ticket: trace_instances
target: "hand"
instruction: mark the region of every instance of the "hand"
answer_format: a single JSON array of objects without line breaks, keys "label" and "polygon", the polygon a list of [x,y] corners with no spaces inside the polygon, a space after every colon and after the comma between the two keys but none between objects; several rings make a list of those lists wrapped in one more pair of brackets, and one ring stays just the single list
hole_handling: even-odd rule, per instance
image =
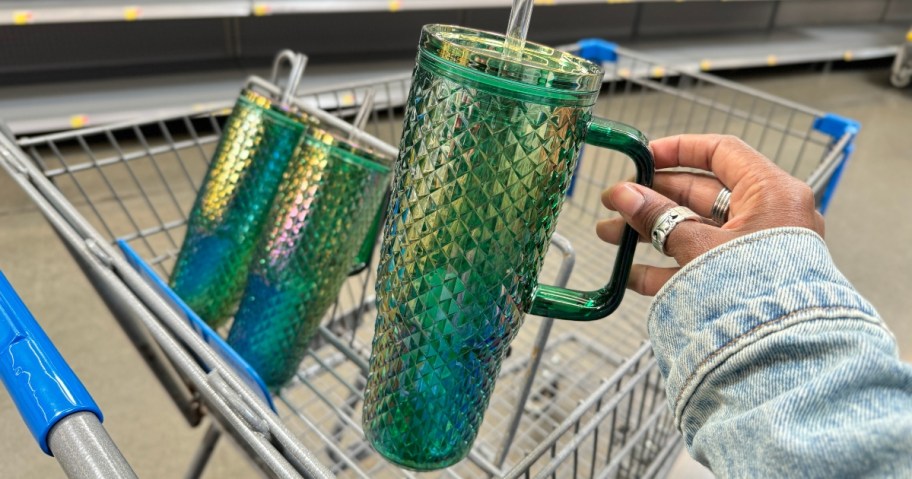
[{"label": "hand", "polygon": [[[640,234],[640,240],[648,242],[654,222],[662,213],[675,206],[686,206],[705,218],[710,217],[713,203],[724,185],[732,192],[728,222],[719,226],[706,218],[702,222],[686,221],[678,224],[667,238],[665,250],[681,267],[709,250],[740,236],[770,228],[791,226],[811,229],[824,236],[824,219],[815,209],[815,198],[811,187],[787,173],[737,137],[720,135],[679,135],[650,142],[657,170],[678,167],[690,167],[710,172],[715,175],[681,172],[657,172],[654,183],[654,190],[629,182],[620,183],[602,193],[602,202],[608,208],[620,213],[622,217],[600,221],[596,227],[598,236],[606,242],[618,244],[626,222]],[[640,264],[634,264],[627,287],[643,295],[653,296],[680,268],[662,268]]]}]

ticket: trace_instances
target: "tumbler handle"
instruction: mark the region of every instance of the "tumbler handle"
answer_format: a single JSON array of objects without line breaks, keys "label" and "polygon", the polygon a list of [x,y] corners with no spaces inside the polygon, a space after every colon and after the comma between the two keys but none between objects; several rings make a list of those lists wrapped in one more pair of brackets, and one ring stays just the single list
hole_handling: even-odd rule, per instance
[{"label": "tumbler handle", "polygon": [[[610,282],[604,287],[595,291],[579,291],[541,284],[535,293],[529,313],[539,316],[578,321],[589,321],[603,318],[613,312],[623,300],[639,234],[627,224],[621,239]],[[600,118],[592,118],[587,128],[586,143],[595,146],[617,151],[628,156],[636,165],[636,182],[651,188],[655,172],[654,160],[648,145],[648,141],[640,131],[628,125]]]}]

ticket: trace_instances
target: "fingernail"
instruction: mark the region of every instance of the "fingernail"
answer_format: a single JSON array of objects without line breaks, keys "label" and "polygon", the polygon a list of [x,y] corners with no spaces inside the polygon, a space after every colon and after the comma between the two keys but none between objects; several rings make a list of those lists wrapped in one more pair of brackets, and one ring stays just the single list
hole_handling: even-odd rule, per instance
[{"label": "fingernail", "polygon": [[629,184],[623,184],[616,187],[612,195],[612,202],[619,212],[626,215],[632,215],[638,211],[645,202],[645,198],[639,191]]}]

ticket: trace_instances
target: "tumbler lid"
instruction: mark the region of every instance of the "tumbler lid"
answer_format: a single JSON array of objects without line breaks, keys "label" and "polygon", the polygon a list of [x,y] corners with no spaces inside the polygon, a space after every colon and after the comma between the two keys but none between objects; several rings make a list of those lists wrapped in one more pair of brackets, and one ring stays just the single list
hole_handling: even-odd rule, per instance
[{"label": "tumbler lid", "polygon": [[387,155],[360,144],[355,140],[348,138],[348,133],[341,130],[327,123],[322,122],[317,118],[295,108],[284,107],[265,96],[246,88],[242,90],[240,98],[244,101],[252,102],[267,111],[303,128],[303,134],[306,140],[316,141],[325,144],[330,147],[339,158],[369,169],[384,173],[391,171],[393,159]]},{"label": "tumbler lid", "polygon": [[576,93],[589,95],[600,90],[603,76],[601,67],[580,57],[543,45],[527,41],[520,58],[504,56],[505,36],[501,34],[456,26],[433,24],[423,27],[420,42],[420,54],[433,56],[472,71],[482,73],[484,77],[491,77],[489,81],[495,79],[510,80],[514,89],[528,89],[527,85],[551,90],[556,94]]},{"label": "tumbler lid", "polygon": [[348,138],[346,133],[327,124],[316,124],[305,130],[305,141],[315,141],[329,146],[335,156],[343,160],[382,174],[389,173],[392,169],[393,159],[382,153],[366,147]]}]

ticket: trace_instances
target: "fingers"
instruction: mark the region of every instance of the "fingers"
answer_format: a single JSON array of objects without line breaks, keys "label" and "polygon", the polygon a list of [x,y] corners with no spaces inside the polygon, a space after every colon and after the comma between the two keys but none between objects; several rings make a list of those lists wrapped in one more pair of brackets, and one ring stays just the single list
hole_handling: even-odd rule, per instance
[{"label": "fingers", "polygon": [[706,218],[712,218],[712,207],[717,197],[724,187],[718,179],[710,175],[681,172],[658,172],[655,177],[653,189],[679,205],[688,207],[698,214]]},{"label": "fingers", "polygon": [[663,268],[640,264],[633,264],[628,281],[627,287],[633,291],[645,296],[655,296],[665,283],[675,274],[681,269],[679,268]]},{"label": "fingers", "polygon": [[752,178],[783,174],[787,174],[771,161],[736,137],[727,135],[690,135],[684,134],[651,141],[650,146],[654,155],[656,168],[691,167],[713,172],[727,188],[734,190],[741,181]]},{"label": "fingers", "polygon": [[[658,172],[655,178],[653,189],[677,204],[690,208],[700,215],[706,218],[712,218],[712,206],[724,186],[714,177],[709,175],[684,172]],[[602,240],[612,244],[618,244],[622,236],[626,223],[623,218],[618,217],[599,221],[596,226],[596,233]],[[603,194],[603,202],[611,208],[609,195]],[[640,242],[644,242],[649,240],[648,236],[640,235]]]},{"label": "fingers", "polygon": [[[675,223],[665,237],[664,252],[683,266],[698,256],[740,235],[774,227],[795,226],[813,229],[823,236],[825,229],[823,218],[814,208],[814,194],[806,184],[794,178],[736,137],[721,135],[680,135],[654,141],[650,144],[657,169],[680,167],[694,168],[712,172],[715,176],[681,172],[661,172],[656,175],[653,190],[630,182],[619,183],[602,194],[602,201],[605,206],[620,213],[622,217],[599,222],[596,229],[598,236],[605,241],[617,244],[622,238],[626,223],[639,233],[641,241],[650,237],[657,220],[678,204],[686,206],[703,218],[712,217],[712,207],[724,186],[732,191],[731,207],[733,215],[721,228],[695,221],[686,221]],[[632,271],[628,287],[644,295],[654,295],[677,270],[638,265]]]},{"label": "fingers", "polygon": [[[601,220],[596,223],[596,233],[599,238],[604,241],[611,244],[618,245],[623,237],[623,232],[627,224],[623,217],[617,217],[609,219]],[[639,242],[647,242],[649,241],[648,237],[641,234],[639,237]]]},{"label": "fingers", "polygon": [[[623,233],[627,224],[626,220],[622,216],[608,219],[601,220],[596,223],[596,233],[599,238],[604,241],[611,244],[618,245],[623,237]],[[640,234],[637,240],[642,243],[650,243],[651,239],[647,236]],[[710,220],[704,220],[706,225]]]},{"label": "fingers", "polygon": [[[619,212],[627,224],[631,225],[641,236],[649,237],[656,220],[670,208],[677,206],[673,201],[652,190],[633,183],[620,183],[603,194],[603,202],[610,208]],[[715,227],[692,221],[686,221],[677,225],[668,236],[665,246],[666,253],[676,259],[681,266],[697,256],[730,239],[730,234]],[[599,236],[608,241],[621,234],[613,230],[612,223],[605,222],[600,224]]]}]

